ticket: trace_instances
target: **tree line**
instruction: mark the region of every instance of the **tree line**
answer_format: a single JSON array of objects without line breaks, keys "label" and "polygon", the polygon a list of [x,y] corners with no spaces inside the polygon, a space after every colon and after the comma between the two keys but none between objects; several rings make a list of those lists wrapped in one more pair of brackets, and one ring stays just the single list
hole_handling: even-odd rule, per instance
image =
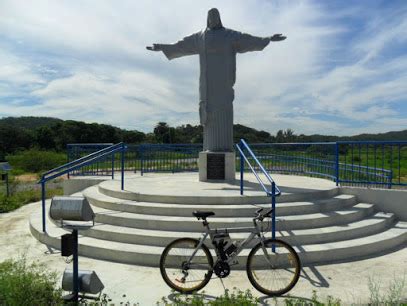
[{"label": "tree line", "polygon": [[[158,122],[152,132],[146,133],[135,130],[126,130],[110,125],[43,117],[8,117],[0,119],[0,160],[4,160],[6,155],[32,148],[62,152],[66,150],[66,145],[70,143],[115,143],[122,142],[135,144],[140,143],[203,143],[203,131],[202,126],[189,124],[173,127],[164,122]],[[274,136],[265,131],[260,131],[237,123],[234,127],[234,139],[236,143],[242,138],[250,143],[289,142],[319,142],[345,140],[407,140],[407,130],[396,132],[390,132],[382,134],[365,134],[348,137],[340,137],[336,136],[295,134],[292,129],[280,130]]]}]

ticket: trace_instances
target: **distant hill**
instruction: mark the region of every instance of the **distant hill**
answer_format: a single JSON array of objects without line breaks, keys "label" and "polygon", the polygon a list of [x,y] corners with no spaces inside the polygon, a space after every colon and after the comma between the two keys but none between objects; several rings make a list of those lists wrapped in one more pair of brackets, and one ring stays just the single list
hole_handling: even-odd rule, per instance
[{"label": "distant hill", "polygon": [[[0,119],[0,162],[8,154],[31,148],[38,148],[48,150],[66,151],[66,144],[73,143],[117,143],[122,141],[126,143],[202,143],[203,139],[201,125],[193,126],[189,124],[172,127],[164,122],[159,122],[149,134],[135,130],[130,131],[109,125],[69,120],[62,120],[57,118],[41,117],[8,117]],[[351,136],[307,135],[302,134],[298,135],[291,129],[279,130],[275,136],[266,131],[260,131],[237,123],[234,127],[234,141],[238,142],[242,137],[250,143],[268,143],[277,142],[281,143],[296,142],[329,142],[349,140],[360,141],[364,140],[377,141],[388,141],[407,140],[407,130],[373,134],[363,134]]]},{"label": "distant hill", "polygon": [[314,134],[315,135],[301,135],[295,137],[297,137],[296,141],[305,142],[324,142],[347,141],[403,141],[407,140],[407,130],[403,130],[401,131],[392,131],[384,133],[372,134],[362,134],[351,136],[334,136]]},{"label": "distant hill", "polygon": [[380,140],[399,141],[407,140],[407,130],[402,130],[404,131],[392,131],[384,133],[374,134],[362,134],[350,137],[351,139],[356,141],[367,140],[376,141]]},{"label": "distant hill", "polygon": [[0,121],[0,125],[6,125],[24,129],[33,130],[37,129],[37,128],[46,126],[50,126],[54,124],[63,122],[63,120],[57,118],[45,117],[39,117],[28,116],[24,117],[9,117],[1,118]]}]

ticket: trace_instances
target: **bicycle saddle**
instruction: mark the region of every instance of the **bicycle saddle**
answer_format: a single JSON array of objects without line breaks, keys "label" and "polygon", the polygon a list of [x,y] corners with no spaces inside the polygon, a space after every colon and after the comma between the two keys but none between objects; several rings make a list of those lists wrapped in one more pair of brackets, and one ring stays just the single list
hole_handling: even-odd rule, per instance
[{"label": "bicycle saddle", "polygon": [[192,214],[199,219],[199,218],[206,219],[207,217],[215,215],[215,213],[211,211],[194,211]]}]

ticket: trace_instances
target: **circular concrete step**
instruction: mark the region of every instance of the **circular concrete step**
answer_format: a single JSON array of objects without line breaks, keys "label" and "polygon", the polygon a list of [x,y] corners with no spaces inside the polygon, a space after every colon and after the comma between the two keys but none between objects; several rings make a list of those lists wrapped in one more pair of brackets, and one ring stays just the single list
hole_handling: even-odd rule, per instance
[{"label": "circular concrete step", "polygon": [[[153,215],[129,213],[125,212],[109,210],[97,207],[93,207],[96,214],[95,221],[101,223],[114,225],[118,226],[144,229],[189,232],[202,232],[203,227],[202,222],[198,221],[195,217],[188,217]],[[284,225],[286,230],[304,229],[330,226],[334,225],[345,224],[359,220],[374,213],[374,205],[370,204],[360,203],[352,207],[340,210],[311,214],[286,216],[279,218],[284,220]],[[211,218],[207,218],[211,228],[228,228],[253,227],[253,222],[252,218],[244,217],[227,217]]]},{"label": "circular concrete step", "polygon": [[[383,232],[366,237],[336,242],[308,245],[295,247],[300,257],[303,267],[315,263],[321,264],[355,260],[376,254],[389,251],[407,243],[407,222],[397,222],[394,226]],[[97,239],[89,237],[80,237],[79,254],[84,256],[111,261],[138,265],[158,267],[163,247],[123,243],[111,241],[108,243],[104,240]],[[40,241],[56,249],[60,249],[60,236],[66,232],[64,229],[58,228],[52,223],[48,221],[48,233],[42,233],[41,228],[41,213],[35,213],[30,220],[30,229],[32,234]],[[237,258],[238,264],[232,268],[240,269],[244,269],[249,251],[249,249],[244,249]]]},{"label": "circular concrete step", "polygon": [[[215,217],[253,217],[255,212],[260,206],[266,209],[270,208],[271,203],[265,204],[238,204],[208,205],[161,203],[145,202],[140,202],[136,201],[119,199],[100,193],[97,185],[84,190],[83,194],[92,205],[106,209],[141,214],[145,214],[169,216],[181,216],[188,217],[192,216],[192,212],[196,210],[206,210],[215,212]],[[277,200],[276,211],[278,216],[286,215],[307,214],[325,211],[329,211],[344,208],[356,204],[356,197],[351,195],[336,195],[338,196],[321,199],[316,199],[311,201],[293,202],[289,202],[281,203]]]},{"label": "circular concrete step", "polygon": [[[248,174],[245,175],[245,184],[244,195],[240,195],[240,184],[238,180],[233,183],[216,183],[198,182],[198,173],[181,173],[170,175],[152,175],[143,177],[137,176],[125,180],[125,187],[123,191],[121,189],[121,184],[120,180],[109,180],[99,184],[99,192],[105,195],[119,199],[143,202],[182,204],[209,205],[240,204],[266,204],[272,201],[261,188],[254,175]],[[278,182],[282,193],[277,199],[278,203],[289,202],[314,200],[331,197],[338,194],[338,189],[332,181],[322,179],[297,176],[277,175],[273,175]]]},{"label": "circular concrete step", "polygon": [[[347,224],[344,226],[333,226],[320,228],[300,230],[283,230],[283,225],[276,233],[276,237],[283,239],[292,245],[302,245],[332,242],[357,238],[370,235],[381,232],[393,224],[394,218],[393,214],[377,213],[375,215],[365,219]],[[85,236],[104,240],[144,245],[159,246],[164,247],[175,239],[187,236],[198,239],[201,237],[201,233],[195,232],[187,232],[165,231],[141,229],[117,226],[106,224],[97,224],[94,227],[80,233]],[[243,232],[237,233],[230,232],[230,236],[232,240],[243,240],[249,236],[251,228]],[[270,230],[265,233],[265,237],[271,237]],[[246,247],[254,247],[252,243]]]}]

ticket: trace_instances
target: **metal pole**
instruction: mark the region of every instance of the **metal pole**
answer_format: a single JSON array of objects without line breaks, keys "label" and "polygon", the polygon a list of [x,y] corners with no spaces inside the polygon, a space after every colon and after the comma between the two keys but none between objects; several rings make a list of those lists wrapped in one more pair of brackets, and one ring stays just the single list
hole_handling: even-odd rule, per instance
[{"label": "metal pole", "polygon": [[143,145],[140,145],[139,150],[140,148],[140,168],[141,176],[143,176],[143,163],[144,165],[143,157],[144,159],[143,154]]},{"label": "metal pole", "polygon": [[[70,151],[69,147],[70,148],[69,144],[67,144],[67,163],[71,162],[70,161]],[[67,175],[68,181],[70,178],[70,172],[68,172]]]},{"label": "metal pole", "polygon": [[[275,182],[272,182],[271,189],[272,193],[271,198],[272,196],[272,211],[273,209],[272,216],[272,239],[275,239],[275,233],[276,229],[275,227],[276,221],[275,223],[276,212],[275,208],[276,200],[275,192],[276,190],[275,186]],[[272,248],[272,252],[275,252],[275,246],[273,243]]]},{"label": "metal pole", "polygon": [[113,151],[112,156],[112,181],[114,178],[114,164],[115,160],[113,159],[115,159],[115,155]]},{"label": "metal pole", "polygon": [[125,146],[126,145],[122,144],[121,155],[121,190],[124,190],[124,156]]},{"label": "metal pole", "polygon": [[[244,191],[244,180],[243,182],[244,176],[244,161],[243,154],[240,152],[239,151],[240,157],[240,194],[243,195]],[[242,151],[243,149],[240,145],[239,143],[238,145]]]},{"label": "metal pole", "polygon": [[42,197],[42,229],[45,234],[46,232],[46,213],[45,200],[46,196],[45,185],[45,181],[43,180],[41,181]]},{"label": "metal pole", "polygon": [[339,145],[337,141],[335,144],[335,174],[336,186],[340,185],[339,184]]},{"label": "metal pole", "polygon": [[390,173],[388,177],[389,184],[388,185],[388,189],[391,189],[392,187],[392,183],[393,171],[391,168]]},{"label": "metal pole", "polygon": [[78,264],[79,266],[78,259],[78,231],[77,229],[73,229],[72,233],[74,242],[73,243],[73,302],[77,303],[78,302],[79,288],[79,271]]},{"label": "metal pole", "polygon": [[10,194],[9,189],[9,177],[7,171],[5,175],[6,177],[6,192],[8,198]]}]

